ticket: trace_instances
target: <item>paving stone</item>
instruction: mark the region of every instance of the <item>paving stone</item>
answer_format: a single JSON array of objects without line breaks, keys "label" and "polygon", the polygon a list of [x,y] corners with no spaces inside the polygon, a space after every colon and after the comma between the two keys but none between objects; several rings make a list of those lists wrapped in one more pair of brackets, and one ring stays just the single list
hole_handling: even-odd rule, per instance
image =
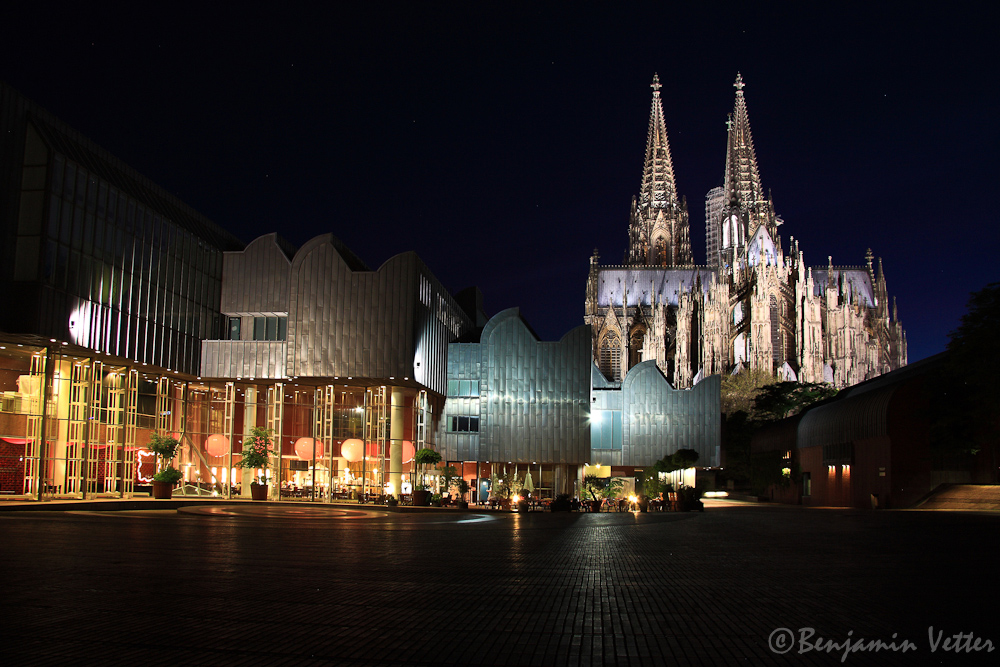
[{"label": "paving stone", "polygon": [[[972,658],[995,664],[997,654],[930,654],[928,627],[973,634],[1000,647],[994,615],[980,611],[995,600],[1000,515],[948,512],[873,512],[753,506],[716,502],[703,514],[492,514],[479,523],[466,522],[474,513],[376,513],[353,519],[332,508],[295,515],[246,505],[232,513],[188,513],[175,511],[0,512],[0,560],[2,572],[0,664],[385,665],[498,665],[849,664],[968,664]],[[852,653],[841,663],[842,651],[775,654],[767,643],[776,628],[808,628],[835,642],[863,638],[890,641],[894,633],[917,644],[917,653]]]}]

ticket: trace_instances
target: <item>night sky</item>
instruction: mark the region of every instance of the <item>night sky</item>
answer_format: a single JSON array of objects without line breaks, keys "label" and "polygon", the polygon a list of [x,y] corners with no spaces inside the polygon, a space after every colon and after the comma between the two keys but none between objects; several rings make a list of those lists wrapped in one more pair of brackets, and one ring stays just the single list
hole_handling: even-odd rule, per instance
[{"label": "night sky", "polygon": [[100,11],[85,3],[23,3],[0,10],[0,78],[245,241],[276,230],[298,246],[317,234],[333,232],[373,268],[401,251],[415,250],[450,291],[478,284],[490,314],[517,305],[543,340],[554,340],[582,322],[588,256],[597,247],[604,263],[620,263],[626,248],[630,199],[640,188],[653,74],[658,73],[679,193],[688,199],[694,260],[704,264],[704,196],[723,181],[727,115],[733,108],[735,75],[741,71],[761,177],[783,219],[782,244],[794,235],[810,265],[863,264],[866,247],[883,259],[890,295],[896,295],[912,362],[942,350],[971,292],[1000,279],[1000,223],[996,200],[1000,180],[997,10],[988,4],[842,3],[825,14],[804,5],[677,3],[407,3],[342,3],[344,8],[291,10],[277,4],[171,3],[158,12],[132,3]]}]

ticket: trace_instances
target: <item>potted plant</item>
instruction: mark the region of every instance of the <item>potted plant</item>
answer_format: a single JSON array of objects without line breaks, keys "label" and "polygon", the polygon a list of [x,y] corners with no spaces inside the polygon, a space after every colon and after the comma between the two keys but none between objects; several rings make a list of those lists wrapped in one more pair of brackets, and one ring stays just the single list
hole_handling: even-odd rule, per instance
[{"label": "potted plant", "polygon": [[516,511],[520,513],[525,513],[530,511],[530,503],[527,497],[528,496],[520,495],[515,496],[516,500]]},{"label": "potted plant", "polygon": [[465,494],[469,492],[470,488],[468,481],[461,477],[458,477],[452,480],[451,488],[455,489],[457,497],[457,505],[459,509],[468,509],[469,504],[465,499]]},{"label": "potted plant", "polygon": [[171,465],[180,443],[177,439],[153,432],[150,438],[149,448],[156,456],[156,465],[157,471],[153,478],[152,484],[153,488],[153,499],[167,499],[171,498],[173,486],[182,478],[182,473]]},{"label": "potted plant", "polygon": [[[441,481],[440,488],[442,495],[446,492],[450,495],[450,490],[452,489],[453,481],[458,475],[457,469],[453,466],[446,466],[435,471],[441,476]],[[447,502],[442,503],[447,505]]]},{"label": "potted plant", "polygon": [[420,474],[420,478],[419,483],[414,485],[413,490],[413,500],[412,504],[415,506],[428,506],[430,498],[430,491],[423,478],[427,466],[434,466],[441,461],[441,455],[433,450],[428,448],[423,448],[416,452],[414,459],[414,463],[419,466]]},{"label": "potted plant", "polygon": [[598,499],[598,493],[603,494],[606,484],[605,480],[595,475],[586,475],[583,480],[583,485],[585,489],[591,496],[590,504],[592,512],[599,512],[602,504],[602,500]]},{"label": "potted plant", "polygon": [[507,510],[511,509],[512,499],[518,495],[521,489],[521,483],[513,473],[509,472],[505,469],[499,476],[494,476],[494,482],[491,487],[491,495],[497,498],[499,502],[499,507],[503,510]]},{"label": "potted plant", "polygon": [[270,464],[270,455],[274,452],[271,448],[271,429],[260,427],[252,427],[250,437],[244,441],[244,448],[241,454],[241,459],[236,465],[241,468],[258,470],[258,477],[251,484],[251,496],[253,500],[267,500],[267,492],[266,470]]},{"label": "potted plant", "polygon": [[637,505],[640,512],[647,512],[649,507],[649,501],[648,497],[644,494],[639,494],[637,501]]},{"label": "potted plant", "polygon": [[437,507],[442,507],[442,496],[438,493],[434,493],[431,497],[430,502],[430,506]]},{"label": "potted plant", "polygon": [[572,499],[570,495],[564,493],[556,496],[556,497],[552,502],[549,509],[553,512],[561,512],[563,511],[568,512],[572,510]]},{"label": "potted plant", "polygon": [[611,477],[603,480],[604,485],[601,491],[602,498],[608,501],[609,506],[617,511],[622,511],[624,500],[624,479],[619,477]]}]

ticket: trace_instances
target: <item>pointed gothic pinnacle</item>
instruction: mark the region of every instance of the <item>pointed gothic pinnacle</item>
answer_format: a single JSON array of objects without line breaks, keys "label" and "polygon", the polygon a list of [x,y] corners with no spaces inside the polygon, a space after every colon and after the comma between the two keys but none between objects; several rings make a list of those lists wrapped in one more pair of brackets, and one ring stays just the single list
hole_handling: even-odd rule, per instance
[{"label": "pointed gothic pinnacle", "polygon": [[654,91],[654,96],[659,97],[659,91],[662,86],[659,81],[658,73],[654,73],[653,82],[650,86]]},{"label": "pointed gothic pinnacle", "polygon": [[745,86],[742,79],[741,73],[738,72],[736,79],[736,81],[733,85],[737,90],[737,95],[742,96],[742,90]]}]

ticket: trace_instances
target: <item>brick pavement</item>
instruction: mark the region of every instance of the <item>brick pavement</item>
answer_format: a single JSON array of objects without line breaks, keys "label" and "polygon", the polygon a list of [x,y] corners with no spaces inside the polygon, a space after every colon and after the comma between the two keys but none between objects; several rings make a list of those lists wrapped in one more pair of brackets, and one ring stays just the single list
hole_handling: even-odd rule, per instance
[{"label": "brick pavement", "polygon": [[[693,514],[501,514],[442,512],[403,515],[341,508],[241,504],[230,509],[201,507],[164,511],[0,512],[2,664],[341,665],[504,665],[841,664],[841,652],[775,655],[767,641],[774,629],[810,627],[829,639],[908,639],[918,646],[914,653],[850,654],[843,664],[969,664],[969,654],[930,654],[927,627],[973,633],[1000,646],[1000,630],[986,604],[994,605],[1000,516],[962,513],[868,512],[721,504]],[[995,664],[997,652],[977,657]]]}]

